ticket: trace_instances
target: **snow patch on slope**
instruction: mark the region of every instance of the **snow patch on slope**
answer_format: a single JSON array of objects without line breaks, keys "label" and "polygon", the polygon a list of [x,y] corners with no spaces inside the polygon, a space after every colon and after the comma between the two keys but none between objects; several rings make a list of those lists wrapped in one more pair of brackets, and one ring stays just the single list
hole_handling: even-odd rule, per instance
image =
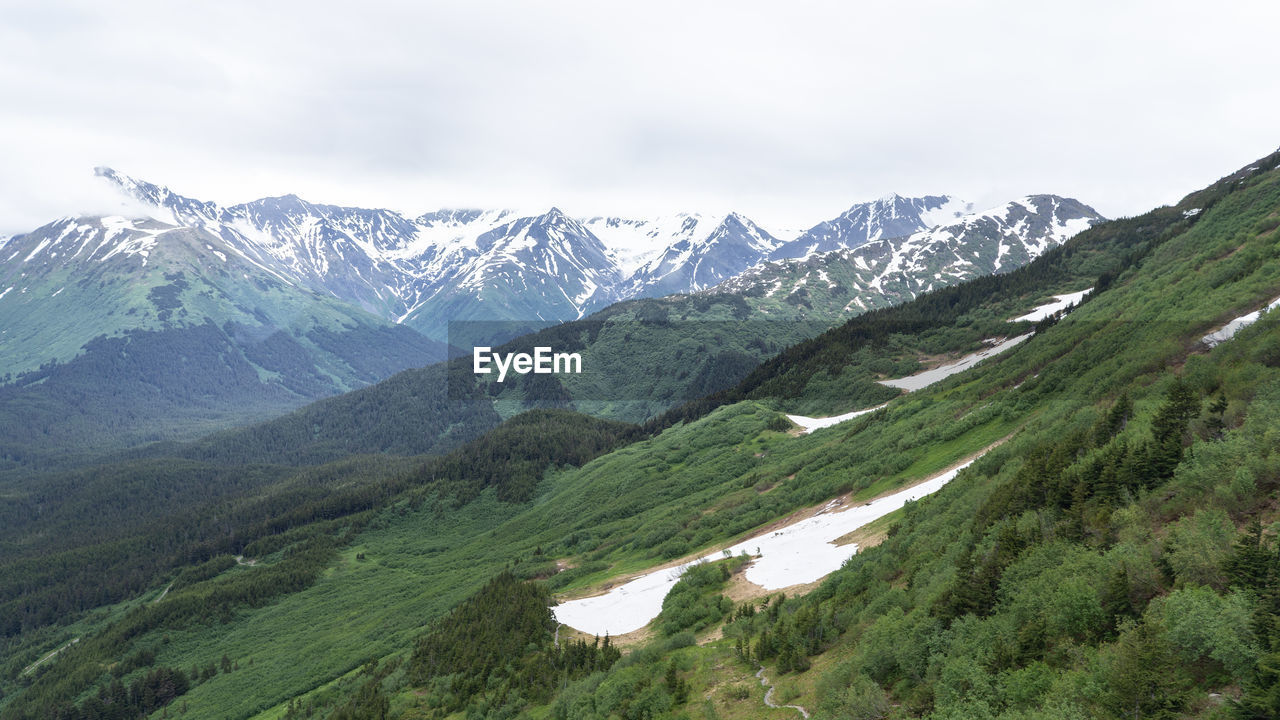
[{"label": "snow patch on slope", "polygon": [[1231,320],[1222,328],[1203,337],[1202,342],[1211,348],[1231,339],[1241,330],[1251,325],[1259,320],[1263,314],[1280,306],[1280,297],[1277,297],[1259,310],[1244,314]]},{"label": "snow patch on slope", "polygon": [[878,406],[829,417],[817,418],[795,415],[786,415],[790,421],[801,427],[800,434],[808,434],[816,430],[833,426],[866,414],[874,412],[885,407],[887,403]]},{"label": "snow patch on slope", "polygon": [[899,379],[878,380],[879,384],[911,391],[917,391],[973,367],[983,360],[1006,351],[1030,338],[1033,333],[1029,333],[1004,340],[990,348],[967,355],[954,362]]},{"label": "snow patch on slope", "polygon": [[903,507],[909,501],[914,501],[938,491],[978,458],[974,458],[915,485],[864,504],[837,512],[830,503],[815,515],[770,532],[743,540],[721,551],[708,554],[692,562],[646,574],[612,589],[606,594],[564,602],[552,608],[557,621],[588,634],[623,634],[643,628],[661,612],[663,599],[685,571],[694,564],[712,561],[728,556],[745,554],[754,558],[744,574],[747,580],[770,591],[817,581],[839,568],[859,550],[856,544],[836,545],[835,540]]},{"label": "snow patch on slope", "polygon": [[1038,306],[1026,314],[1010,319],[1009,322],[1038,322],[1045,319],[1054,314],[1076,305],[1094,289],[1091,287],[1081,291],[1053,296],[1055,301]]}]

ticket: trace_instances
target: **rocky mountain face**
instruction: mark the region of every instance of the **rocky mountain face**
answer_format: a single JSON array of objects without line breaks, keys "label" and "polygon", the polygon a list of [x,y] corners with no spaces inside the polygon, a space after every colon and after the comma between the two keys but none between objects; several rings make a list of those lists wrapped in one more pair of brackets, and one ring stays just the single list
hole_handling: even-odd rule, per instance
[{"label": "rocky mountain face", "polygon": [[[620,300],[701,291],[727,283],[746,272],[746,281],[774,271],[755,268],[763,262],[815,256],[908,237],[935,228],[950,227],[972,210],[972,205],[948,196],[903,197],[895,194],[859,205],[794,237],[777,237],[738,212],[721,217],[686,213],[650,218],[593,217],[575,219],[555,208],[538,215],[505,210],[440,210],[410,218],[393,211],[313,204],[291,195],[226,207],[181,196],[167,189],[101,168],[97,172],[132,197],[157,208],[157,216],[176,225],[197,228],[220,238],[230,251],[270,275],[356,305],[387,320],[408,325],[437,340],[448,340],[450,322],[506,321],[506,337],[538,326],[579,318]],[[1061,242],[1066,236],[1037,234],[1039,226],[1055,222],[1030,206],[1004,230],[1031,233],[1005,242],[1003,254],[985,265],[990,272],[1033,257],[1040,242]],[[974,231],[954,234],[951,244],[957,248],[977,236]],[[912,286],[928,287],[932,275],[902,281]],[[862,259],[891,254],[883,244]],[[903,274],[926,267],[917,264],[901,268]],[[983,262],[976,265],[959,273],[980,272]],[[893,286],[887,277],[879,285]]]},{"label": "rocky mountain face", "polygon": [[904,236],[866,240],[853,247],[760,264],[708,291],[741,294],[765,313],[819,317],[847,315],[903,302],[920,294],[982,275],[1005,272],[1023,265],[1104,218],[1081,202],[1053,195],[1033,195],[978,212],[961,215],[944,224]]},{"label": "rocky mountain face", "polygon": [[448,356],[444,345],[314,288],[250,255],[255,248],[228,240],[195,224],[176,225],[151,218],[88,217],[63,219],[5,241],[0,250],[0,421],[0,452],[11,458],[28,456],[27,448],[42,448],[65,457],[64,443],[83,449],[125,445],[189,435],[285,412],[311,401],[374,383],[402,370],[436,363]]},{"label": "rocky mountain face", "polygon": [[894,193],[872,202],[856,204],[836,218],[819,223],[797,237],[779,245],[769,255],[774,260],[808,256],[814,254],[854,248],[873,241],[900,237],[948,223],[973,210],[972,204],[949,196],[904,197]]}]

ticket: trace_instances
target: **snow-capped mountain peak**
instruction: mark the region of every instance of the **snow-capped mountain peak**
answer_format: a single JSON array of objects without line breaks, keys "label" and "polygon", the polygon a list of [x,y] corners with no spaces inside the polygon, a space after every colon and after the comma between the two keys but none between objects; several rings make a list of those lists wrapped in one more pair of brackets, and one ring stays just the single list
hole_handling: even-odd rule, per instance
[{"label": "snow-capped mountain peak", "polygon": [[709,235],[717,221],[700,214],[678,213],[650,218],[629,218],[598,216],[585,219],[583,223],[608,249],[620,272],[625,276],[631,276],[672,246],[685,241],[698,241]]},{"label": "snow-capped mountain peak", "polygon": [[814,226],[794,239],[782,244],[771,253],[771,259],[803,257],[813,254],[854,247],[877,240],[904,236],[948,222],[972,210],[972,204],[946,195],[915,197],[905,197],[896,193],[891,193],[874,201],[856,204],[837,217]]},{"label": "snow-capped mountain peak", "polygon": [[[762,263],[711,290],[780,299],[796,306],[827,308],[840,306],[832,301],[811,303],[816,293],[842,298],[844,313],[859,312],[910,299],[919,294],[980,275],[1006,271],[1022,265],[1103,219],[1095,210],[1075,200],[1052,195],[1036,195],[1020,198],[982,211],[966,213],[943,224],[904,236],[873,239],[857,246]],[[933,204],[932,211],[952,212],[945,202]],[[907,198],[909,207],[919,207]],[[893,201],[901,206],[903,197]]]},{"label": "snow-capped mountain peak", "polygon": [[[976,233],[979,223],[995,221],[972,218],[972,205],[947,195],[908,197],[895,193],[853,206],[835,218],[781,238],[739,212],[716,215],[681,213],[651,217],[571,216],[558,207],[532,212],[510,210],[440,209],[409,218],[395,211],[320,204],[289,194],[228,206],[196,200],[105,167],[95,171],[132,199],[149,207],[148,214],[167,227],[194,227],[220,239],[224,254],[236,255],[281,280],[354,303],[385,318],[410,324],[437,339],[444,339],[446,323],[452,318],[553,321],[571,319],[621,299],[699,291],[725,282],[763,261],[856,248],[959,223],[962,215]],[[1037,223],[1052,210],[1050,196],[1031,196],[1004,206],[1001,224],[1032,235],[1042,229]],[[135,227],[129,232],[117,231],[101,242],[129,244],[123,254],[142,260],[149,227]],[[1012,244],[995,258],[996,270],[1020,253]],[[1081,219],[1067,218],[1057,225],[1056,237],[1075,230]]]},{"label": "snow-capped mountain peak", "polygon": [[705,234],[698,232],[704,223],[699,223],[667,247],[663,252],[640,267],[629,279],[624,292],[629,296],[658,296],[707,288],[734,276],[762,260],[779,244],[778,240],[740,213],[730,212]]}]

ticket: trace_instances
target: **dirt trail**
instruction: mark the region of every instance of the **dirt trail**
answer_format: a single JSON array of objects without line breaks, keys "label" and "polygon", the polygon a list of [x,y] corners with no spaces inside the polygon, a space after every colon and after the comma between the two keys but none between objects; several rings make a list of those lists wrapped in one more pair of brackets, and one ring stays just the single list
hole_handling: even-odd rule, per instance
[{"label": "dirt trail", "polygon": [[72,645],[79,642],[80,638],[76,637],[62,646],[50,652],[35,662],[25,668],[19,675],[26,675],[32,672],[41,665],[50,660],[58,654]]},{"label": "dirt trail", "polygon": [[771,708],[789,708],[798,711],[805,720],[807,720],[810,716],[808,712],[804,707],[797,705],[779,705],[772,700],[772,696],[774,692],[774,687],[768,681],[764,675],[765,667],[760,665],[756,676],[760,681],[761,685],[767,688],[764,699],[764,703]]},{"label": "dirt trail", "polygon": [[158,604],[165,597],[172,587],[174,583],[172,581],[153,602],[153,604]]}]

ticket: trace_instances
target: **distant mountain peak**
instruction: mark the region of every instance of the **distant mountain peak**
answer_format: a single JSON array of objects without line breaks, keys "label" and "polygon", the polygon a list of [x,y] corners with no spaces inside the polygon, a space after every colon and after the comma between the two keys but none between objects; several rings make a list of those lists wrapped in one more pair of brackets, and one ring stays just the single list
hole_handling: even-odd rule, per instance
[{"label": "distant mountain peak", "polygon": [[[904,236],[868,240],[856,246],[770,261],[753,267],[707,292],[726,292],[800,305],[822,314],[843,303],[843,313],[856,313],[911,299],[918,294],[966,280],[979,275],[1004,272],[1023,265],[1104,218],[1079,201],[1054,195],[1036,195],[1017,198],[995,207],[954,217],[948,222]],[[949,199],[942,203],[925,203],[930,212],[951,212],[960,205]],[[920,207],[915,198],[899,198],[912,207]],[[809,302],[813,294],[825,295],[826,300]]]},{"label": "distant mountain peak", "polygon": [[857,247],[868,242],[889,238],[906,236],[950,221],[974,209],[971,204],[946,195],[932,195],[917,197],[907,197],[894,192],[873,201],[855,204],[836,218],[819,223],[790,241],[780,244],[770,255],[770,259],[785,259]]},{"label": "distant mountain peak", "polygon": [[[622,299],[699,291],[722,283],[765,260],[801,257],[847,249],[955,223],[974,206],[948,195],[906,196],[894,191],[872,201],[856,203],[841,214],[799,233],[791,230],[775,235],[738,210],[716,215],[681,213],[649,217],[573,217],[557,206],[527,212],[516,210],[440,209],[409,218],[393,211],[311,203],[292,193],[229,206],[195,200],[102,166],[94,172],[143,204],[159,208],[155,216],[164,222],[205,230],[219,238],[228,251],[284,280],[354,303],[385,318],[406,323],[437,338],[448,318],[495,319],[531,318],[565,320]],[[1029,195],[1023,210],[1007,207],[1005,216],[1032,215],[1048,208],[1052,201]],[[499,301],[494,287],[511,285]]]}]

